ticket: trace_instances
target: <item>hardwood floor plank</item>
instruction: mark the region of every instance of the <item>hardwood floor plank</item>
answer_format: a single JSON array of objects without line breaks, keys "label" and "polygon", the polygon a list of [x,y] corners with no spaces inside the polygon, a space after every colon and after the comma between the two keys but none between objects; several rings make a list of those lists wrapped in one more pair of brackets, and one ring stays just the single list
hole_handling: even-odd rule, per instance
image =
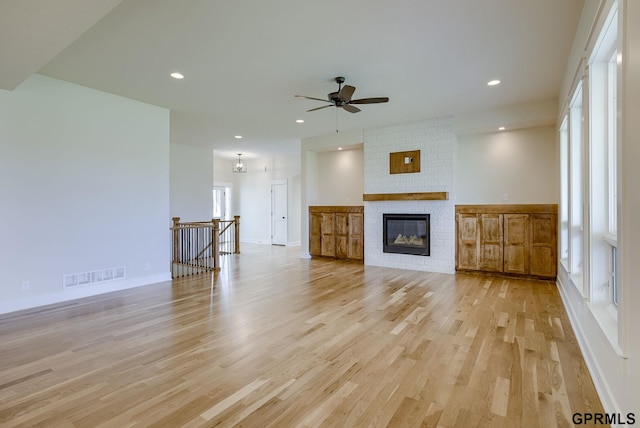
[{"label": "hardwood floor plank", "polygon": [[603,412],[554,283],[463,274],[451,275],[381,268],[332,260],[300,259],[296,248],[246,245],[242,254],[223,257],[222,271],[0,316],[0,425],[8,427],[46,426],[75,427],[188,427],[235,426],[258,427],[344,426],[453,427],[496,426],[545,427],[570,425],[572,412]]}]

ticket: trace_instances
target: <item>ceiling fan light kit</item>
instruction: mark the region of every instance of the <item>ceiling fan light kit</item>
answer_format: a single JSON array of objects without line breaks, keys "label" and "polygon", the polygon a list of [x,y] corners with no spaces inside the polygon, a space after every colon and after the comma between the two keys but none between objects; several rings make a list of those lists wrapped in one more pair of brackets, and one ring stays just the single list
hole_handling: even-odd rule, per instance
[{"label": "ceiling fan light kit", "polygon": [[295,97],[308,99],[318,101],[327,102],[330,104],[323,106],[314,108],[306,111],[309,112],[314,111],[334,106],[337,108],[341,108],[351,113],[356,113],[361,111],[359,108],[354,106],[354,104],[362,104],[385,103],[389,101],[389,97],[381,97],[358,99],[353,100],[351,99],[356,88],[353,86],[347,85],[341,86],[345,82],[345,78],[340,76],[335,78],[336,83],[339,85],[338,91],[329,93],[326,99],[311,97],[300,95],[295,95]]}]

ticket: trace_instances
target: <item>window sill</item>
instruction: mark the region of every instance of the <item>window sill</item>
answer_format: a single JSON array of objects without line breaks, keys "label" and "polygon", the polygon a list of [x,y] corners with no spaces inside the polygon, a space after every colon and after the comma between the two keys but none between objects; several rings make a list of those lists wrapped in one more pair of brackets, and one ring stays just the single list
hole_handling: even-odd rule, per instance
[{"label": "window sill", "polygon": [[605,234],[603,237],[604,240],[610,245],[617,248],[617,235],[613,234]]},{"label": "window sill", "polygon": [[612,304],[606,303],[587,303],[587,306],[591,312],[602,331],[607,338],[613,349],[618,356],[626,359],[627,355],[623,351],[618,342],[618,334],[617,309]]},{"label": "window sill", "polygon": [[582,273],[578,274],[569,274],[569,278],[571,283],[578,291],[582,297],[585,297],[583,277]]}]

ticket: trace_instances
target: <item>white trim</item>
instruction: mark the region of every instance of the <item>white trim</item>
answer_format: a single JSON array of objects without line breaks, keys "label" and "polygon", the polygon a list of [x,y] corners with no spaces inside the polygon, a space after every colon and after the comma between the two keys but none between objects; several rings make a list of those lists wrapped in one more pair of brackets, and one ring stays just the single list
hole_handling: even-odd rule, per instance
[{"label": "white trim", "polygon": [[4,302],[0,303],[0,314],[4,314],[22,310],[29,309],[52,304],[60,303],[68,301],[107,293],[115,291],[123,290],[172,280],[170,272],[163,273],[120,281],[115,281],[107,283],[95,283],[91,285],[80,287],[62,289],[58,292],[35,296],[9,302]]},{"label": "white trim", "polygon": [[617,314],[608,307],[612,305],[608,302],[596,303],[587,302],[586,304],[594,318],[615,352],[619,357],[627,359],[627,357],[618,343],[618,335]]},{"label": "white trim", "polygon": [[287,241],[286,246],[301,246],[301,241]]},{"label": "white trim", "polygon": [[617,248],[617,234],[605,234],[603,237],[604,240],[610,245]]},{"label": "white trim", "polygon": [[603,41],[603,33],[607,31],[608,27],[612,24],[612,20],[613,16],[612,11],[618,12],[617,0],[604,0],[599,4],[599,8],[592,24],[585,44],[584,51],[590,53],[587,61],[592,62]]}]

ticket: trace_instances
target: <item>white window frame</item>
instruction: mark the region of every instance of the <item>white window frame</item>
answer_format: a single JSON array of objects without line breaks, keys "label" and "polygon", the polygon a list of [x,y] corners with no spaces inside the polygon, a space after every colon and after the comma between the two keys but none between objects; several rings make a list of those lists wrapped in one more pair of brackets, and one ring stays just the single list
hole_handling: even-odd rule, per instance
[{"label": "white window frame", "polygon": [[585,155],[584,150],[583,84],[581,80],[572,95],[569,107],[568,135],[569,153],[569,260],[568,258],[570,280],[582,295],[586,297],[588,293],[584,279],[584,245],[585,241],[584,226],[584,172],[583,168]]},{"label": "white window frame", "polygon": [[564,266],[565,270],[569,271],[569,250],[570,246],[569,233],[570,226],[569,213],[569,152],[568,129],[568,115],[565,115],[562,121],[559,129],[560,139],[560,193],[561,197],[560,206],[560,262]]}]

